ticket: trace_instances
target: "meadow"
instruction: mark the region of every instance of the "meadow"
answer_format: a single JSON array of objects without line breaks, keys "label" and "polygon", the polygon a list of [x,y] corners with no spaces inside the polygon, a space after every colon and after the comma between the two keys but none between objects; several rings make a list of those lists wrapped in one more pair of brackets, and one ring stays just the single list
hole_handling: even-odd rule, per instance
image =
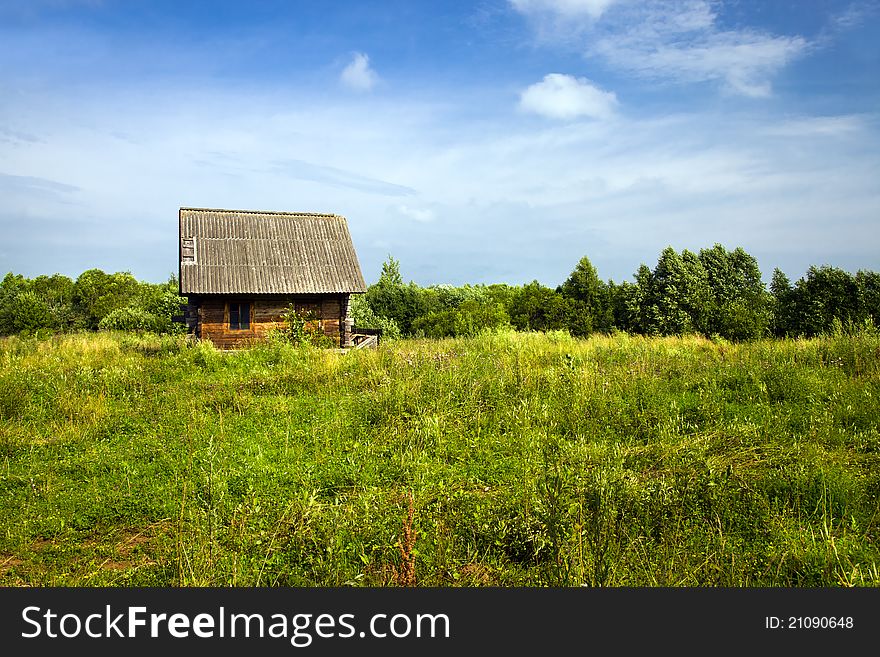
[{"label": "meadow", "polygon": [[229,354],[179,337],[105,332],[0,340],[0,586],[788,586],[880,586],[880,338],[875,333],[739,343],[693,337],[646,338],[623,334],[576,339],[564,332],[522,333],[499,331],[472,338],[390,341],[377,349],[340,353],[278,342]]}]

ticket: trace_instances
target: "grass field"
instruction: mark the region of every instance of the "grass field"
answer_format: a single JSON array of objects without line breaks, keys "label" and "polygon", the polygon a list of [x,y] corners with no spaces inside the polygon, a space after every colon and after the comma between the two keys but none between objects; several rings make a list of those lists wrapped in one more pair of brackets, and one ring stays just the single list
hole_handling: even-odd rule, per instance
[{"label": "grass field", "polygon": [[99,334],[61,336],[47,340],[7,338],[0,343],[0,585],[430,586],[880,586],[880,339],[876,335],[732,344],[696,338],[642,338],[623,335],[576,340],[565,334],[496,333],[473,339],[393,342],[346,354],[276,344],[229,354],[169,337]]}]

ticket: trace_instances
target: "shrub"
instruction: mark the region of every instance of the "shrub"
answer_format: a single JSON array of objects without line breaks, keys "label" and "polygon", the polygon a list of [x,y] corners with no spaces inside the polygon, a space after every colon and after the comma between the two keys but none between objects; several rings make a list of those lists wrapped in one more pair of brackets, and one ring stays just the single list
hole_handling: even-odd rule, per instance
[{"label": "shrub", "polygon": [[146,331],[157,331],[159,322],[157,317],[151,313],[136,307],[127,306],[112,311],[105,316],[98,324],[99,330],[112,330],[141,332]]},{"label": "shrub", "polygon": [[500,303],[486,302],[481,302],[474,300],[469,300],[461,303],[457,309],[434,312],[418,318],[413,324],[413,330],[431,338],[474,336],[485,330],[491,330],[505,327],[509,325],[509,317]]},{"label": "shrub", "polygon": [[12,301],[9,311],[12,328],[15,332],[28,331],[34,331],[44,328],[49,328],[52,321],[52,316],[48,304],[35,293],[31,291],[19,292]]},{"label": "shrub", "polygon": [[508,310],[511,322],[516,329],[523,331],[546,331],[563,329],[568,326],[571,312],[571,304],[565,297],[535,280],[519,288],[512,296]]},{"label": "shrub", "polygon": [[351,299],[351,314],[353,321],[355,327],[365,328],[382,329],[382,340],[388,340],[399,339],[401,336],[401,329],[395,320],[389,317],[381,316],[374,312],[365,295],[353,295]]},{"label": "shrub", "polygon": [[157,321],[157,330],[164,333],[186,333],[186,326],[181,323],[177,323],[172,320],[174,316],[179,314],[181,305],[186,303],[186,298],[179,296],[177,291],[178,285],[176,277],[172,275],[167,282],[159,284],[140,283],[136,299],[128,305],[140,308],[156,317]]},{"label": "shrub", "polygon": [[323,332],[319,320],[313,313],[297,311],[294,304],[290,304],[282,315],[286,328],[276,333],[293,344],[304,344],[319,347],[333,347],[337,345],[335,340]]},{"label": "shrub", "polygon": [[136,305],[135,301],[139,285],[138,281],[128,272],[106,273],[99,269],[92,269],[84,272],[78,277],[73,287],[73,306],[86,317],[89,328],[99,328],[99,322],[115,310]]}]

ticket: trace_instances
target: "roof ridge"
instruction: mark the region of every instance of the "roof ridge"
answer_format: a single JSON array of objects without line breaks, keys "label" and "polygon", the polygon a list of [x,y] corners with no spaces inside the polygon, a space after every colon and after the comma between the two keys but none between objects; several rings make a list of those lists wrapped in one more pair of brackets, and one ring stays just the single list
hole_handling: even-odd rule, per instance
[{"label": "roof ridge", "polygon": [[260,214],[277,215],[300,216],[329,217],[345,218],[344,216],[334,213],[306,212],[279,211],[275,210],[245,210],[217,208],[189,207],[180,207],[179,211],[216,212],[239,214]]}]

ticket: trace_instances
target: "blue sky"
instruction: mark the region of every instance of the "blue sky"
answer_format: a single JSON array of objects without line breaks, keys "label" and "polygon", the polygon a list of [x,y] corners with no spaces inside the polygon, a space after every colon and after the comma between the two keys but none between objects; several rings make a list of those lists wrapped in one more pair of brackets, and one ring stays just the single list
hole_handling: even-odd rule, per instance
[{"label": "blue sky", "polygon": [[32,276],[57,272],[74,276],[93,266],[158,282],[177,269],[177,209],[183,206],[330,212],[346,215],[367,282],[374,282],[388,253],[400,260],[404,277],[420,283],[562,283],[581,256],[588,255],[604,279],[629,280],[641,262],[653,266],[662,248],[743,247],[758,259],[766,280],[777,265],[794,280],[811,264],[880,271],[880,2],[693,0],[518,0],[346,2],[170,2],[139,0],[0,0],[0,269]]}]

